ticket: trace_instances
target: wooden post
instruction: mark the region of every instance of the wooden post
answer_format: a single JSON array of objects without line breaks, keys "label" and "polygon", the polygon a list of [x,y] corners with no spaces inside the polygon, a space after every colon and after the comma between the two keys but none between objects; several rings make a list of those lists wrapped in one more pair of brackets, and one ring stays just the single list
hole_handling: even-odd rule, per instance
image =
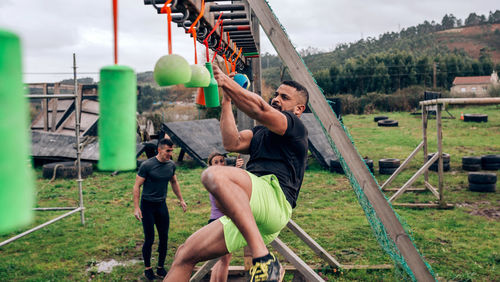
[{"label": "wooden post", "polygon": [[[44,131],[48,131],[48,100],[46,99],[42,99],[42,103],[43,119],[43,125]],[[48,93],[48,87],[46,83],[45,82],[42,86],[42,93],[43,95],[47,95]]]},{"label": "wooden post", "polygon": [[[251,90],[261,96],[260,81],[260,60],[257,56],[257,58],[251,58],[251,63],[248,74],[249,79],[251,83]],[[249,14],[248,17],[250,21],[252,32],[257,50],[259,49],[259,24],[258,20],[255,16],[251,11],[246,0],[242,2],[246,6],[246,10]],[[238,130],[250,129],[254,127],[255,121],[243,112],[237,108],[237,120]],[[259,77],[259,81],[257,83],[255,79],[256,73]]]},{"label": "wooden post", "polygon": [[252,258],[252,254],[251,249],[247,246],[245,246],[244,249],[244,269],[245,271],[249,271],[253,264]]},{"label": "wooden post", "polygon": [[442,141],[442,123],[441,118],[442,108],[443,104],[437,104],[436,116],[437,130],[437,140],[438,150],[437,154],[439,155],[438,172],[438,177],[439,203],[441,207],[447,206],[446,205],[443,196],[443,179],[444,177],[443,172]]},{"label": "wooden post", "polygon": [[[424,162],[425,164],[427,160],[428,150],[427,129],[428,122],[427,121],[427,115],[426,106],[424,105],[422,105],[422,120],[423,140],[423,152]],[[429,178],[429,174],[427,169],[424,173],[424,176],[425,182],[428,182]]]},{"label": "wooden post", "polygon": [[[58,103],[58,98],[54,98],[49,101],[52,103],[51,116],[52,116],[51,121],[51,125],[50,130],[51,132],[55,132],[57,123],[57,119]],[[60,94],[60,83],[55,83],[54,86],[54,95]]]}]

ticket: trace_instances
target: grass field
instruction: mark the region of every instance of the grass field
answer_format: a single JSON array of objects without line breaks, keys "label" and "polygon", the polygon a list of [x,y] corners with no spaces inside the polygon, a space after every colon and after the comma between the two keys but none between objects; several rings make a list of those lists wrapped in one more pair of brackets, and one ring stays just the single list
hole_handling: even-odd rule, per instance
[{"label": "grass field", "polygon": [[[500,281],[500,193],[475,193],[467,190],[467,172],[461,170],[461,157],[468,155],[500,154],[500,108],[496,106],[449,108],[454,116],[459,117],[461,113],[488,113],[488,123],[466,123],[457,119],[443,119],[443,150],[451,155],[451,171],[445,173],[445,199],[456,206],[450,210],[393,208],[408,225],[418,248],[441,281]],[[79,215],[74,215],[0,248],[0,281],[42,281],[95,280],[99,281],[140,280],[144,268],[141,262],[116,267],[109,273],[98,272],[98,262],[113,260],[127,262],[140,259],[143,237],[141,224],[133,217],[132,188],[136,173],[130,172],[111,176],[107,173],[96,172],[83,182],[86,224],[82,227]],[[293,218],[312,237],[343,264],[392,264],[390,257],[383,252],[376,241],[348,180],[342,175],[325,171],[311,158]],[[421,118],[404,113],[378,113],[399,121],[399,127],[391,128],[377,127],[373,120],[374,115],[344,116],[344,121],[350,132],[361,155],[373,159],[377,171],[379,158],[399,158],[403,161],[420,142],[422,137]],[[207,222],[210,207],[208,197],[199,180],[202,169],[188,161],[178,166],[177,175],[189,210],[183,214],[171,190],[167,198],[171,219],[167,266],[171,263],[176,249],[191,234]],[[322,269],[329,280],[368,280],[389,281],[399,279],[394,270],[347,270],[340,274],[333,274],[322,261],[286,228],[280,236],[299,256],[315,268]],[[78,197],[76,180],[57,180],[48,184],[46,179],[41,179],[41,170],[37,168],[37,207],[76,206]],[[392,184],[392,188],[401,187],[421,165],[423,157],[421,153]],[[397,202],[428,202],[436,200],[430,192],[420,193],[405,193]],[[57,216],[64,212],[36,212],[34,226]],[[430,151],[437,151],[435,120],[429,120]],[[243,265],[242,251],[234,254],[233,265]],[[0,236],[0,242],[28,228]],[[376,172],[375,176],[380,184],[389,177]],[[430,172],[430,182],[437,186],[436,173]],[[421,177],[412,187],[424,187]],[[287,282],[293,278],[288,274]],[[157,260],[153,257],[153,267]]]}]

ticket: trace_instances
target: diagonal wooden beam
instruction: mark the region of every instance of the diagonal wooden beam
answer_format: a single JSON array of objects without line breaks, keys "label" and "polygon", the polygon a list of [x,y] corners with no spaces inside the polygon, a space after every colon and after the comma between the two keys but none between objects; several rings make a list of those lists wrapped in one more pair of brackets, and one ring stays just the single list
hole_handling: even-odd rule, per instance
[{"label": "diagonal wooden beam", "polygon": [[342,126],[331,110],[318,86],[287,36],[276,17],[265,0],[252,0],[247,1],[259,20],[261,26],[289,71],[293,79],[304,85],[309,92],[310,98],[310,105],[317,118],[321,121],[325,130],[331,138],[347,165],[350,172],[360,186],[384,227],[390,239],[394,242],[416,279],[420,281],[436,281],[433,277],[410,238],[399,221],[394,212],[379,188]]}]

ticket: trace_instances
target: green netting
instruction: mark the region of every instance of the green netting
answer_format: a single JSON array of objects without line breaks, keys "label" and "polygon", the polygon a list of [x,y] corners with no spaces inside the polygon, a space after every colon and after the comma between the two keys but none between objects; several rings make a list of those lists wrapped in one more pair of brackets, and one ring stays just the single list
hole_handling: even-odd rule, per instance
[{"label": "green netting", "polygon": [[[339,157],[342,166],[345,172],[346,177],[349,179],[351,185],[354,190],[360,204],[364,211],[368,221],[377,240],[385,252],[391,257],[394,262],[396,271],[400,278],[405,280],[409,279],[416,281],[415,275],[410,268],[394,242],[390,237],[380,219],[377,215],[373,207],[367,198],[361,186],[356,179],[327,131],[317,114],[312,107],[310,107],[316,118],[321,126],[332,148]],[[397,213],[393,210],[394,213],[402,225],[407,235],[411,240],[414,245],[414,241],[409,231],[410,230],[407,224],[401,219]],[[323,90],[319,86],[298,52],[297,54],[313,79],[316,85],[323,94]],[[343,123],[339,121],[344,131],[354,146],[354,142],[352,137]],[[436,277],[430,265],[424,261],[424,262],[432,276]],[[380,190],[380,186],[372,173],[372,176]],[[356,152],[361,160],[362,158],[356,148]],[[283,31],[287,34],[285,28],[280,24]],[[336,115],[332,113],[332,118],[337,119]],[[279,21],[273,11],[273,14],[279,24]],[[266,2],[272,12],[272,10],[267,0]],[[392,207],[386,197],[388,204]],[[290,40],[288,35],[286,39]],[[294,45],[290,42],[292,46]]]}]

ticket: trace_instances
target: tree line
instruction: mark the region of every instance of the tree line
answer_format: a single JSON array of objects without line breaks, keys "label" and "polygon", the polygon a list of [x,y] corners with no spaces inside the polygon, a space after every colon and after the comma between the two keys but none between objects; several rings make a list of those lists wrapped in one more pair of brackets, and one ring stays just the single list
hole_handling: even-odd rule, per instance
[{"label": "tree line", "polygon": [[398,90],[414,85],[420,85],[426,87],[432,87],[434,82],[434,73],[435,71],[436,87],[450,89],[455,76],[475,76],[490,75],[494,69],[500,70],[500,64],[495,66],[491,59],[488,55],[483,55],[476,60],[458,52],[447,53],[436,56],[418,55],[405,51],[396,51],[372,54],[347,59],[343,65],[335,64],[329,68],[315,72],[314,76],[319,86],[328,94],[348,93],[360,96],[370,92],[385,93],[393,93]]}]

